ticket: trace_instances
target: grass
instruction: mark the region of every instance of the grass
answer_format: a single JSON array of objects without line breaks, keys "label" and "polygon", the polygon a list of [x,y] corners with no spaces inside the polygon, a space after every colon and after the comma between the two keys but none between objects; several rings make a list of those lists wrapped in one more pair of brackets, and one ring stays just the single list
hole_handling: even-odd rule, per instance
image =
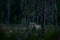
[{"label": "grass", "polygon": [[[46,30],[46,31],[43,35],[45,40],[55,40],[56,38],[57,33],[54,29],[55,26],[53,25],[46,25],[46,26],[48,30]],[[19,32],[14,32],[11,34],[10,35],[9,39],[6,33],[6,31],[2,31],[1,33],[0,31],[0,40],[17,40],[17,34],[18,36]],[[30,32],[28,38],[31,40],[40,40],[41,39],[41,35],[43,34],[39,34],[42,32],[40,31],[34,30],[33,32]],[[22,35],[22,37],[23,35],[22,40],[27,40],[27,37],[26,39],[24,35],[26,34]],[[36,34],[37,34],[37,35],[36,36]],[[39,37],[39,35],[40,35],[40,36]]]}]

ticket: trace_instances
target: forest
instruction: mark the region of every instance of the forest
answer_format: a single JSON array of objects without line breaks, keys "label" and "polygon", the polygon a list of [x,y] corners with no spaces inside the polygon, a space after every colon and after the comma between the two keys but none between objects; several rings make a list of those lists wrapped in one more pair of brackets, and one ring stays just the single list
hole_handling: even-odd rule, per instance
[{"label": "forest", "polygon": [[60,40],[60,0],[0,0],[0,40]]},{"label": "forest", "polygon": [[[25,20],[29,16],[29,21],[30,19],[33,20],[33,17],[34,17],[34,21],[38,22],[36,20],[38,16],[38,20],[40,22],[41,19],[40,18],[41,18],[40,16],[41,16],[41,12],[42,12],[42,0],[36,0],[34,1],[34,0],[2,0],[0,1],[0,10],[1,10],[1,13],[0,13],[1,15],[0,15],[0,23],[3,23],[3,24],[14,24],[15,23],[15,24],[20,24],[22,19]],[[59,19],[60,16],[59,16],[59,11],[60,9],[59,8],[60,6],[59,6],[59,1],[57,0],[55,4],[57,8],[55,8],[55,9],[57,9],[57,13],[56,13],[56,10],[55,10],[55,12],[54,12],[54,7],[52,7],[54,5],[54,3],[51,4],[51,1],[46,0],[46,7],[45,10],[46,10],[45,16],[46,15],[45,21],[48,21],[49,19],[53,19],[54,20],[54,16],[56,14],[57,17],[57,24],[60,25],[60,21],[59,21],[60,19]],[[53,2],[53,1],[52,1]],[[53,17],[53,18],[52,18]],[[51,20],[50,20],[51,21]],[[46,23],[47,23],[47,22]]]}]

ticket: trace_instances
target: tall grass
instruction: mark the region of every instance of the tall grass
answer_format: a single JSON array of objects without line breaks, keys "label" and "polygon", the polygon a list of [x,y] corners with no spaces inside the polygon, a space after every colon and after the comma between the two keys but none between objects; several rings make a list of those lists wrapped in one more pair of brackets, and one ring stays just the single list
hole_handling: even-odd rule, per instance
[{"label": "tall grass", "polygon": [[[28,36],[25,32],[26,31],[20,31],[22,32],[16,31],[18,32],[13,31],[12,33],[8,33],[9,34],[6,33],[8,31],[1,31],[0,34],[0,40],[18,40],[18,38],[20,38],[19,36],[21,35],[21,38],[23,40],[41,40],[42,34],[41,35],[41,30],[34,30],[30,32],[29,32]],[[43,32],[44,38],[44,40],[58,40],[56,39],[57,37],[56,36],[58,35],[59,31],[55,31],[55,26],[51,25],[46,25],[47,28],[46,29],[44,33]],[[11,36],[8,37],[8,34]],[[23,32],[25,33],[20,33]],[[57,27],[58,27],[58,26],[57,25]],[[27,37],[26,38],[26,36],[27,36]]]}]

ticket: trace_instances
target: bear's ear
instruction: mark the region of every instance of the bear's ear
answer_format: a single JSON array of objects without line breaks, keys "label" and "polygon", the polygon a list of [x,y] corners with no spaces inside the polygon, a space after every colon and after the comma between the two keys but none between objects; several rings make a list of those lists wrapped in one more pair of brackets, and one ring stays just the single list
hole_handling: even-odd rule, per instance
[{"label": "bear's ear", "polygon": [[30,22],[29,24],[35,24],[31,22]]}]

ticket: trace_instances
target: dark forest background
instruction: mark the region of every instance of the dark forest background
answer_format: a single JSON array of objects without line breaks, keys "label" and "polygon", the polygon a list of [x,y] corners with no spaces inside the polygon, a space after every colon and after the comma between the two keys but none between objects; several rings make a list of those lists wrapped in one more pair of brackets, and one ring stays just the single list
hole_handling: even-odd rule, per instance
[{"label": "dark forest background", "polygon": [[[29,20],[31,20],[32,21],[34,16],[35,17],[34,21],[37,22],[36,18],[37,19],[37,17],[38,17],[38,21],[40,23],[41,20],[41,11],[42,11],[42,0],[0,0],[0,10],[1,12],[0,12],[0,25],[2,22],[3,24],[20,24],[22,22],[22,18],[24,21],[26,19],[28,20],[28,18],[27,17],[29,17]],[[48,23],[49,17],[50,16],[50,19],[53,17],[53,20],[56,20],[54,19],[54,14],[56,14],[57,17],[57,24],[60,25],[60,1],[59,0],[56,0],[55,6],[56,5],[56,8],[55,11],[57,10],[57,13],[56,12],[54,12],[54,10],[51,8],[54,5],[53,3],[54,3],[54,0],[53,1],[51,0],[48,1],[48,0],[46,0],[46,14],[47,16],[46,16],[46,19],[45,19],[46,23]],[[51,23],[52,21],[50,21]],[[53,16],[52,15],[53,14]],[[36,16],[38,16],[36,17]],[[54,21],[53,22],[54,22]]]}]

